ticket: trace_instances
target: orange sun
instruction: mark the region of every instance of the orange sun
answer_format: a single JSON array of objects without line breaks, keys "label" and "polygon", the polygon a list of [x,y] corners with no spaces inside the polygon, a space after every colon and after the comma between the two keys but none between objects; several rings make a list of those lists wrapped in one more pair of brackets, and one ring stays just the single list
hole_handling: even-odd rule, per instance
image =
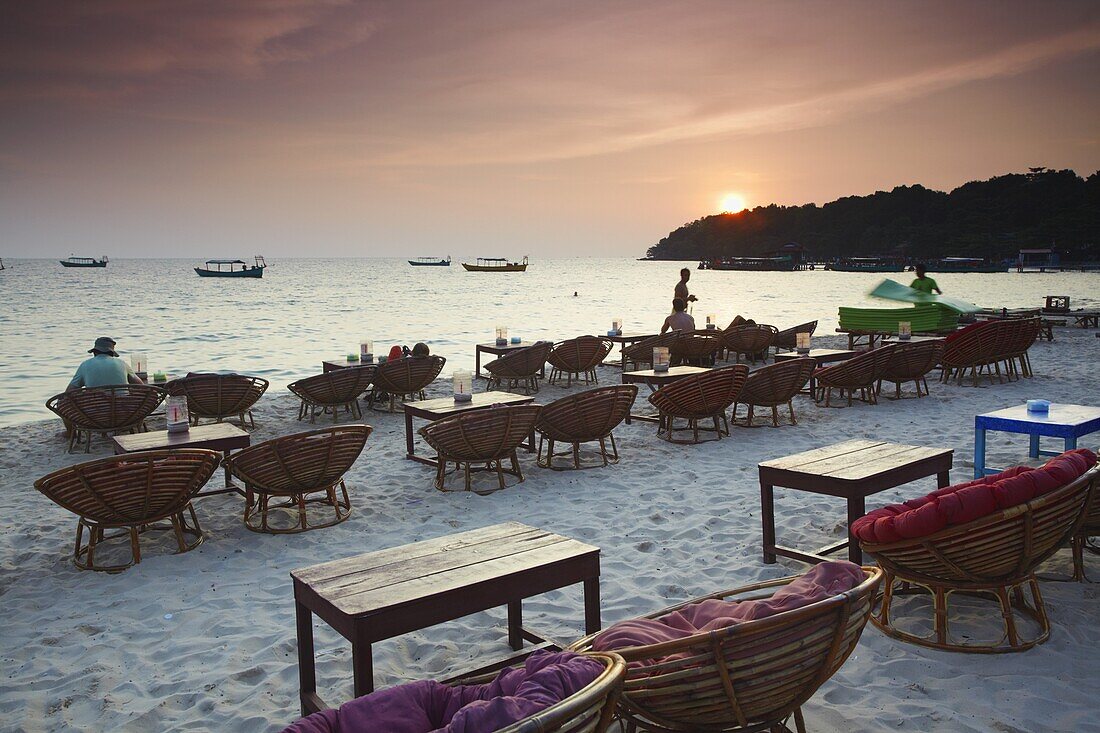
[{"label": "orange sun", "polygon": [[720,202],[720,208],[723,213],[737,213],[747,208],[745,197],[738,193],[727,193],[722,198]]}]

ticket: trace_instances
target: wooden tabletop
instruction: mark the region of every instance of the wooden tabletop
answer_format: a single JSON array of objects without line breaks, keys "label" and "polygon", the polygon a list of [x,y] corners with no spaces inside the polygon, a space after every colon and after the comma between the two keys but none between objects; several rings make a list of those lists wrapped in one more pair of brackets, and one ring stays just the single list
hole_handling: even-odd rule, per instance
[{"label": "wooden tabletop", "polygon": [[465,411],[483,408],[495,405],[526,404],[534,401],[534,396],[495,391],[474,393],[471,400],[467,402],[456,402],[453,397],[447,397],[404,403],[404,410],[412,409],[412,414],[433,419],[437,419]]},{"label": "wooden tabletop", "polygon": [[191,447],[196,448],[209,448],[215,450],[227,450],[246,447],[251,443],[249,433],[231,424],[224,422],[191,427],[187,432],[169,433],[165,430],[123,435],[117,435],[113,437],[117,453],[129,453],[141,451]]},{"label": "wooden tabletop", "polygon": [[291,574],[295,581],[309,587],[311,591],[345,615],[358,617],[385,613],[409,604],[425,602],[438,609],[441,616],[449,616],[448,596],[470,592],[473,586],[496,583],[553,565],[599,554],[599,548],[523,524],[511,522],[294,570]]},{"label": "wooden tabletop", "polygon": [[643,340],[656,336],[657,334],[653,333],[643,334],[631,334],[623,333],[625,334],[603,336],[600,338],[605,338],[614,343],[620,343],[625,344]]},{"label": "wooden tabletop", "polygon": [[495,342],[481,343],[476,345],[479,350],[495,353],[525,348],[536,345],[538,342],[522,341],[518,343],[510,343],[499,345]]},{"label": "wooden tabletop", "polygon": [[377,360],[369,362],[364,362],[360,359],[349,361],[344,357],[338,357],[336,358],[323,360],[322,365],[337,369],[362,366],[371,367],[378,367]]},{"label": "wooden tabletop", "polygon": [[851,440],[829,446],[759,463],[761,481],[778,486],[797,488],[847,497],[856,487],[862,493],[866,494],[899,485],[918,478],[950,469],[954,450],[867,440]]},{"label": "wooden tabletop", "polygon": [[838,361],[853,357],[859,352],[852,350],[816,348],[811,350],[806,354],[801,354],[796,351],[792,352],[777,353],[773,356],[777,360],[785,360],[803,357],[808,357],[820,361]]},{"label": "wooden tabletop", "polygon": [[655,382],[670,381],[695,374],[711,371],[711,369],[706,367],[684,366],[671,367],[666,371],[656,371],[652,369],[626,372],[622,373],[622,380],[624,384],[632,382],[645,382],[650,383]]}]

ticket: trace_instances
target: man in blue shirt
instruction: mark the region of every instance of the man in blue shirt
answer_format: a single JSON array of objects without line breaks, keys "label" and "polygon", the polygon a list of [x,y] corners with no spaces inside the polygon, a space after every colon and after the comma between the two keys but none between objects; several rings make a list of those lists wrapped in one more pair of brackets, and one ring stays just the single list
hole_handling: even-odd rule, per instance
[{"label": "man in blue shirt", "polygon": [[95,387],[142,383],[126,361],[120,358],[114,349],[116,342],[108,337],[96,338],[95,345],[89,351],[93,356],[81,363],[66,391],[87,387]]}]

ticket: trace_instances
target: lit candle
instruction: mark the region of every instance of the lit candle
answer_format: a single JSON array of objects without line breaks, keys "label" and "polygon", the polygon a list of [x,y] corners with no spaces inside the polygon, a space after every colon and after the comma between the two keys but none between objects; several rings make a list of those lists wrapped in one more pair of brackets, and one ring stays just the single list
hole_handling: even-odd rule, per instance
[{"label": "lit candle", "polygon": [[716,329],[716,314],[708,314],[706,317],[706,327],[708,330],[712,330]]},{"label": "lit candle", "polygon": [[811,334],[807,332],[796,333],[796,349],[798,353],[808,353],[810,350],[810,346]]},{"label": "lit candle", "polygon": [[143,378],[147,371],[147,356],[143,353],[135,353],[130,356],[132,370],[139,376]]},{"label": "lit candle", "polygon": [[622,317],[618,317],[612,320],[612,334],[617,336],[622,334],[622,327],[623,321]]},{"label": "lit candle", "polygon": [[495,329],[496,337],[496,345],[504,345],[508,343],[508,330],[506,325],[497,325]]},{"label": "lit candle", "polygon": [[452,378],[453,384],[453,394],[455,402],[466,402],[472,400],[472,373],[466,370],[456,370],[453,374]]},{"label": "lit candle", "polygon": [[668,371],[670,364],[670,353],[668,347],[654,347],[653,352],[653,370],[659,372]]},{"label": "lit candle", "polygon": [[910,339],[912,334],[911,329],[911,322],[905,321],[898,322],[899,334],[899,339],[904,340]]},{"label": "lit candle", "polygon": [[373,361],[373,342],[369,339],[361,339],[360,344],[360,359],[365,362]]},{"label": "lit candle", "polygon": [[174,433],[187,432],[189,429],[189,413],[185,396],[170,396],[165,400],[167,432]]}]

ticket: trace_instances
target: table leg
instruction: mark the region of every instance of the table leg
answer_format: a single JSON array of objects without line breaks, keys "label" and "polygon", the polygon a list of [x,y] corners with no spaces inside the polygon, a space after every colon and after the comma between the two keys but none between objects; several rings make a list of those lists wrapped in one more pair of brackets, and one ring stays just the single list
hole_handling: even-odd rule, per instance
[{"label": "table leg", "polygon": [[980,427],[975,427],[974,469],[973,475],[975,479],[982,478],[985,474],[985,464],[986,440],[985,429]]},{"label": "table leg", "polygon": [[357,640],[352,642],[354,687],[354,696],[358,697],[373,692],[374,688],[373,683],[372,649],[370,642]]},{"label": "table leg", "polygon": [[480,378],[481,376],[480,372],[481,354],[481,350],[480,346],[475,346],[475,373],[474,378]]},{"label": "table leg", "polygon": [[411,412],[409,410],[405,410],[404,413],[406,438],[407,456],[410,458],[414,456],[415,452],[413,431],[412,416]]},{"label": "table leg", "polygon": [[1033,434],[1029,436],[1029,458],[1035,459],[1039,457],[1040,443],[1040,436],[1037,434]]},{"label": "table leg", "polygon": [[773,486],[761,482],[761,513],[763,548],[763,563],[772,564],[776,562],[777,557],[774,551],[776,539],[774,517],[774,495]]},{"label": "table leg", "polygon": [[944,488],[950,485],[950,471],[945,471],[937,473],[937,488]]},{"label": "table leg", "polygon": [[312,621],[312,615],[311,610],[296,600],[295,604],[300,691],[301,710],[303,716],[317,711],[310,709],[310,702],[316,695],[316,678]]},{"label": "table leg", "polygon": [[509,601],[507,605],[508,617],[508,633],[509,645],[513,651],[518,651],[523,647],[522,626],[522,600]]},{"label": "table leg", "polygon": [[1077,448],[1077,436],[1071,436],[1065,438],[1064,447],[1066,451],[1073,450]]},{"label": "table leg", "polygon": [[228,465],[224,461],[230,457],[230,450],[226,450],[222,452],[224,457],[223,460],[224,482],[225,487],[228,488],[234,487],[231,480],[231,474]]},{"label": "table leg", "polygon": [[583,584],[585,616],[585,634],[592,634],[601,630],[600,592],[599,577],[597,576],[584,580]]},{"label": "table leg", "polygon": [[847,503],[849,540],[848,538],[848,550],[849,560],[858,565],[862,565],[863,558],[861,549],[858,542],[850,534],[850,529],[854,522],[866,514],[865,503],[865,497],[861,496],[857,497],[849,498]]}]

